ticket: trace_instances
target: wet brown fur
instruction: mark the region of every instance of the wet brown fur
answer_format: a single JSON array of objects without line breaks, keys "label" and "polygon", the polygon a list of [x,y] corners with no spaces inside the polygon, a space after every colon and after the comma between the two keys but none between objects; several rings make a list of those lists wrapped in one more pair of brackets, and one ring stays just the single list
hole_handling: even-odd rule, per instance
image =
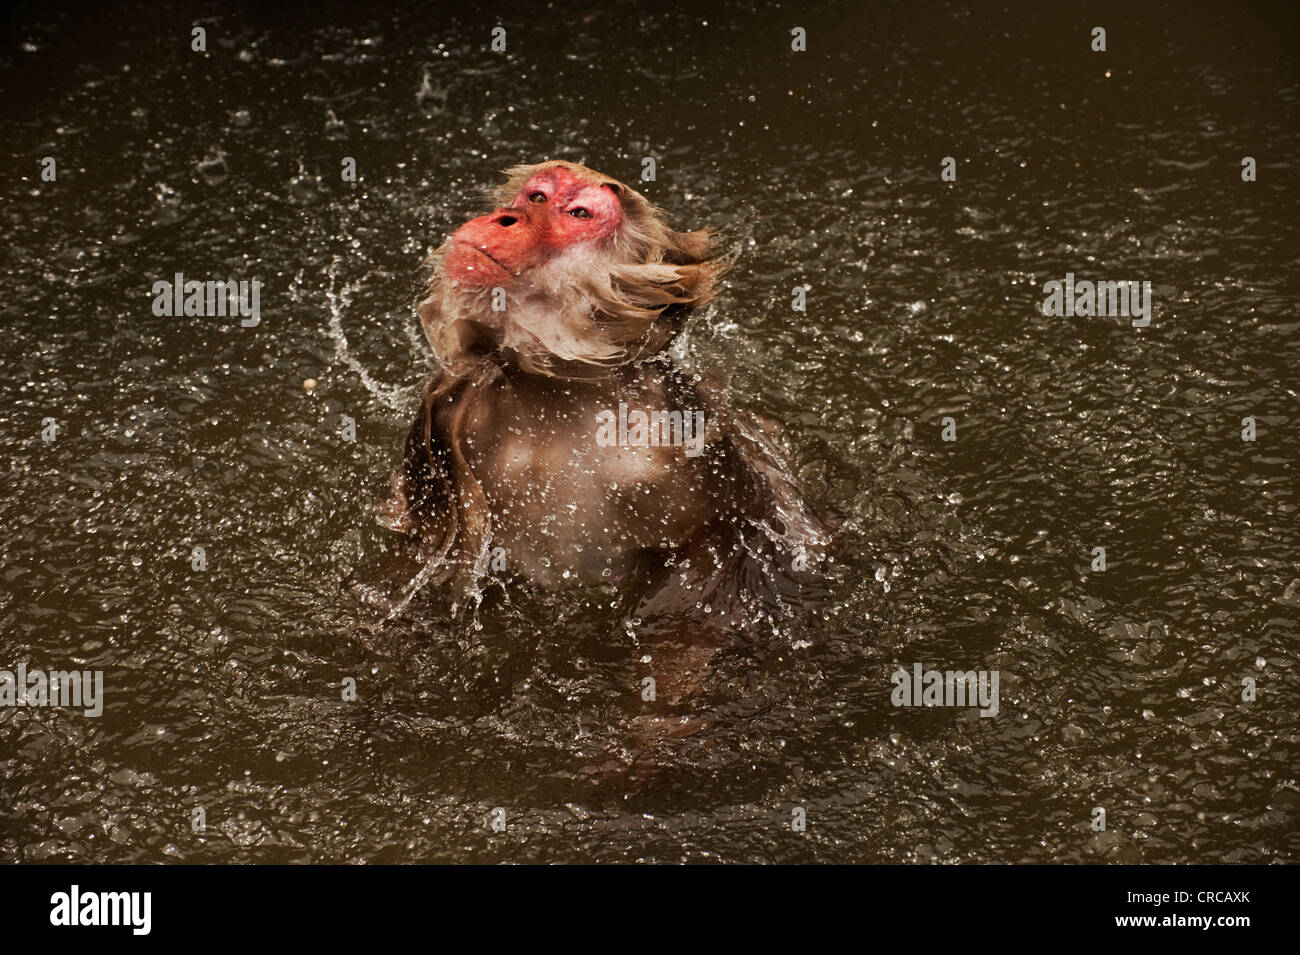
[{"label": "wet brown fur", "polygon": [[[419,536],[431,583],[451,583],[459,593],[474,592],[488,568],[494,521],[488,496],[465,456],[466,440],[480,424],[487,392],[519,374],[578,380],[633,378],[650,362],[663,369],[663,381],[682,407],[705,404],[711,408],[710,468],[720,483],[714,490],[733,498],[728,517],[701,529],[696,543],[700,554],[690,573],[677,573],[650,603],[667,609],[704,600],[732,601],[760,585],[770,568],[756,568],[748,557],[754,550],[730,524],[747,517],[768,536],[785,541],[785,555],[824,543],[821,525],[805,508],[774,447],[760,427],[742,428],[693,381],[672,369],[663,352],[682,329],[691,310],[711,302],[729,262],[718,254],[714,230],[678,231],[666,225],[663,213],[626,185],[572,163],[557,163],[576,175],[615,189],[622,203],[623,220],[592,263],[537,278],[538,291],[551,324],[511,329],[514,345],[505,348],[486,290],[466,289],[445,281],[441,261],[446,245],[432,255],[433,273],[418,309],[421,325],[442,367],[429,382],[406,441],[404,470],[394,476],[393,494],[381,513],[389,527]],[[507,169],[507,180],[492,196],[498,208],[511,200],[530,177],[551,163]],[[530,299],[513,309],[527,318]]]}]

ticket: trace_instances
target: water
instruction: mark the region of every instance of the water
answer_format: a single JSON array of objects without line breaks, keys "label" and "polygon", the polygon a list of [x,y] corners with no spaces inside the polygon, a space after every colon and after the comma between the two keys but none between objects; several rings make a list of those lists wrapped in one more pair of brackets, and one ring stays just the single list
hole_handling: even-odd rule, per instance
[{"label": "water", "polygon": [[[0,710],[0,859],[23,861],[1023,861],[1266,862],[1296,858],[1300,545],[1297,523],[1297,17],[1284,6],[1251,12],[1213,6],[1099,13],[1110,51],[1089,51],[1090,21],[1028,5],[972,14],[941,5],[697,6],[688,15],[627,3],[545,11],[507,4],[477,14],[420,3],[387,15],[336,7],[328,20],[260,4],[221,17],[179,6],[53,13],[34,3],[12,14],[0,72],[5,116],[0,424],[8,451],[0,510],[0,666],[103,669],[108,700],[100,720],[61,710]],[[786,420],[808,495],[841,518],[831,579],[778,629],[724,658],[721,681],[694,705],[715,722],[644,776],[592,773],[622,746],[646,649],[605,590],[494,593],[475,618],[453,620],[423,591],[381,631],[374,628],[419,566],[373,519],[429,362],[411,312],[423,259],[513,163],[565,157],[632,181],[651,154],[659,176],[643,190],[685,226],[723,224],[738,262],[718,303],[695,319],[683,360],[728,373],[731,400]],[[913,665],[1001,671],[1000,714],[890,706],[890,673]],[[260,278],[262,323],[153,316],[149,288],[179,271],[193,278]],[[1042,283],[1065,276],[1153,282],[1154,322],[1141,330],[1118,318],[1045,318]],[[788,53],[794,24],[808,28],[809,52]],[[208,55],[188,49],[193,24],[207,27]],[[508,27],[508,54],[487,51],[496,24]],[[341,157],[355,157],[361,182],[340,182]],[[807,313],[789,308],[796,284],[809,285]],[[356,419],[357,443],[339,439],[340,415]],[[942,157],[957,158],[957,183],[939,181]],[[1244,155],[1258,159],[1258,182],[1240,180]],[[45,155],[57,158],[58,182],[39,180]],[[1095,546],[1107,548],[1107,572],[1089,570]],[[505,833],[486,825],[495,806],[507,810]],[[956,419],[958,441],[941,441],[942,417]],[[207,572],[190,569],[193,546],[206,548]],[[1239,436],[1246,415],[1259,423],[1255,444]],[[1094,806],[1107,809],[1107,832],[1091,830]],[[793,808],[807,810],[807,832],[790,830]]]}]

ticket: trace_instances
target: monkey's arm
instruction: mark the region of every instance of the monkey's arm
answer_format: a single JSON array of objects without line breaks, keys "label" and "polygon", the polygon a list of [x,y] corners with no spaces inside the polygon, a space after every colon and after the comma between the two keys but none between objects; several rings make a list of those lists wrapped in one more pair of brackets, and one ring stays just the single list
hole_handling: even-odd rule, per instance
[{"label": "monkey's arm", "polygon": [[447,376],[446,371],[438,371],[427,384],[424,397],[408,431],[402,468],[391,473],[389,496],[375,508],[380,524],[390,530],[411,536],[418,535],[447,483],[449,454],[444,436],[435,423],[437,406],[442,399]]}]

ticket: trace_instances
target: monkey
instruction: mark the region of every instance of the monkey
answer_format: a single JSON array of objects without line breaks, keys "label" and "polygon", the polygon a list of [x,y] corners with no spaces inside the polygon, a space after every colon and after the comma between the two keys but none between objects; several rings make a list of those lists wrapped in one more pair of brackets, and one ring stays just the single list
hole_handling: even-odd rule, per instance
[{"label": "monkey", "polygon": [[668,353],[692,312],[713,301],[730,261],[718,252],[715,229],[673,230],[662,211],[625,184],[581,165],[556,160],[506,169],[506,181],[493,195],[495,210],[466,222],[430,256],[431,276],[416,313],[440,367],[428,381],[380,516],[386,527],[417,538],[429,581],[450,587],[462,606],[479,600],[494,554],[503,556],[512,574],[544,587],[576,580],[616,586],[648,628],[674,634],[677,665],[667,664],[661,686],[669,699],[685,699],[722,637],[772,613],[796,589],[801,562],[810,565],[824,554],[830,531],[801,495],[781,451],[775,424],[728,409],[711,379],[679,369]]}]

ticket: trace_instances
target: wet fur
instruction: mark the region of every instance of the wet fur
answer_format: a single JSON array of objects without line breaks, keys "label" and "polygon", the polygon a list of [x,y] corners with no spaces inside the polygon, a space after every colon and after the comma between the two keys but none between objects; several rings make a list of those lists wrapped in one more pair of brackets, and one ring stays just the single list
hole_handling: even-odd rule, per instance
[{"label": "wet fur", "polygon": [[[827,541],[824,527],[804,503],[787,470],[772,427],[727,411],[706,382],[675,370],[665,352],[691,311],[711,301],[727,264],[717,253],[713,231],[678,232],[665,225],[663,214],[632,189],[578,166],[559,164],[616,188],[625,217],[604,247],[561,256],[531,271],[523,288],[510,290],[506,312],[492,312],[488,292],[446,282],[440,263],[447,245],[434,252],[431,281],[418,307],[421,325],[442,367],[431,379],[407,437],[403,470],[394,475],[392,493],[381,514],[388,527],[419,537],[429,581],[450,585],[458,596],[477,598],[493,548],[494,518],[488,494],[471,464],[466,444],[481,427],[493,428],[492,408],[519,386],[553,379],[555,390],[577,385],[652,388],[673,408],[708,408],[709,438],[704,459],[712,476],[710,518],[670,549],[648,549],[620,589],[654,621],[708,620],[710,626],[737,627],[755,615],[766,616],[789,588],[791,564],[800,553],[813,563]],[[542,165],[507,169],[507,181],[494,195],[498,207],[509,201]]]}]

